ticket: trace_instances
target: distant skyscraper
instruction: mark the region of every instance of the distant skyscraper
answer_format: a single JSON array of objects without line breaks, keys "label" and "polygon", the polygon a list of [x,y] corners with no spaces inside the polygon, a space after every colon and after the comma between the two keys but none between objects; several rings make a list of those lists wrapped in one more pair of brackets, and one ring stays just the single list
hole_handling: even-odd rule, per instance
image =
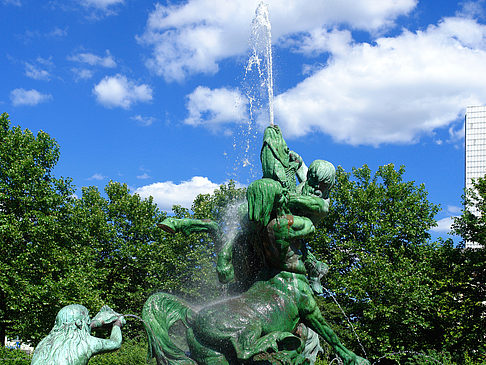
[{"label": "distant skyscraper", "polygon": [[[465,129],[465,186],[467,190],[472,187],[472,179],[486,176],[486,106],[470,106],[466,108]],[[475,247],[480,247],[479,243],[470,242],[466,242],[466,247],[474,248]]]}]

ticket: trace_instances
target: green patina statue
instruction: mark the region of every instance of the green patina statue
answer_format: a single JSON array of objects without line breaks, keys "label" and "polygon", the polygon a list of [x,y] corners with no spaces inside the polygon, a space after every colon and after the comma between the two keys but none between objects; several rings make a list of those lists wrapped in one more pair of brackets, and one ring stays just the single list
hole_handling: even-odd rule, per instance
[{"label": "green patina statue", "polygon": [[[48,335],[39,343],[34,352],[31,365],[86,365],[91,357],[97,354],[114,351],[120,348],[122,341],[121,327],[126,323],[124,317],[116,313],[105,305],[96,316],[90,321],[88,309],[82,305],[74,304],[62,308],[58,313],[56,317],[54,326]],[[91,329],[103,326],[105,325],[111,325],[112,327],[110,340],[91,336]]]},{"label": "green patina statue", "polygon": [[[329,191],[334,183],[335,171],[333,164],[322,160],[314,161],[307,169],[300,156],[289,150],[277,126],[269,126],[265,132],[261,156],[264,177],[250,184],[247,190],[247,200],[239,208],[241,230],[224,244],[218,256],[217,269],[220,280],[225,283],[236,280],[243,284],[239,286],[242,291],[239,295],[207,306],[198,310],[175,296],[164,293],[158,293],[151,296],[144,305],[142,316],[145,322],[149,339],[149,357],[155,357],[158,364],[241,364],[245,363],[298,364],[312,364],[320,347],[317,334],[326,340],[345,364],[370,364],[365,360],[345,348],[323,318],[313,296],[313,291],[322,292],[320,279],[328,267],[315,259],[306,246],[304,239],[315,231],[315,224],[327,213],[329,206]],[[182,232],[186,234],[197,232],[207,232],[217,240],[223,239],[218,225],[210,221],[169,218],[158,226],[169,232]],[[175,340],[170,330],[176,322],[182,322],[187,330],[183,336],[188,346],[188,353],[175,345]],[[236,244],[245,246],[247,267],[236,264],[235,249]],[[296,175],[301,185],[296,186]],[[241,271],[245,271],[246,275],[241,276]],[[253,270],[246,270],[250,265]]]}]

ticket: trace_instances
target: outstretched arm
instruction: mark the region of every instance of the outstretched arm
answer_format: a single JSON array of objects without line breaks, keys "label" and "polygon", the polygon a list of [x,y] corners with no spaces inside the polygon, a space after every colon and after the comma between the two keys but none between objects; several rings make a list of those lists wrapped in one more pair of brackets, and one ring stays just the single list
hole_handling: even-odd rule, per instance
[{"label": "outstretched arm", "polygon": [[300,183],[301,183],[306,180],[307,176],[307,173],[308,169],[303,160],[301,156],[299,155],[294,151],[290,151],[289,156],[290,154],[290,160],[291,162],[295,162],[299,165],[296,171],[296,175],[299,182]]},{"label": "outstretched arm", "polygon": [[322,217],[328,212],[329,208],[329,199],[323,199],[319,197],[310,195],[291,194],[289,197],[288,207],[292,213],[300,215],[309,217],[313,217],[317,216]]}]

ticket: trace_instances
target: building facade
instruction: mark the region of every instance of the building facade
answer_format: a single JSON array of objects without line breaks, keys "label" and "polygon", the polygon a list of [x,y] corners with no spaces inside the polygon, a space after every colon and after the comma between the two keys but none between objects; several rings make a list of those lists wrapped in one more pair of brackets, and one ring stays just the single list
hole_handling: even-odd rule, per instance
[{"label": "building facade", "polygon": [[[466,108],[465,125],[465,188],[468,189],[472,187],[472,179],[486,176],[486,106],[470,106]],[[466,242],[466,247],[473,248],[481,246],[478,243],[472,242]]]}]

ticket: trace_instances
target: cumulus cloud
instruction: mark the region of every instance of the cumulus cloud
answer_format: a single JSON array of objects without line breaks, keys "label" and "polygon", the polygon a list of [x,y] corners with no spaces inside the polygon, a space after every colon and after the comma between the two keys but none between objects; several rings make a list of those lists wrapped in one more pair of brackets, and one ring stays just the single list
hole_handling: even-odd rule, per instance
[{"label": "cumulus cloud", "polygon": [[200,194],[206,194],[211,193],[219,187],[219,185],[210,181],[207,177],[195,176],[191,180],[183,181],[179,184],[176,184],[172,181],[160,182],[140,187],[134,191],[143,198],[152,197],[161,210],[170,211],[173,205],[180,205],[186,208],[190,208],[196,196]]},{"label": "cumulus cloud", "polygon": [[129,80],[123,75],[118,74],[110,77],[107,76],[94,86],[93,91],[99,103],[108,108],[117,107],[121,107],[127,109],[134,103],[139,102],[147,102],[152,100],[152,88],[146,84],[137,85],[134,81]]},{"label": "cumulus cloud", "polygon": [[292,48],[297,52],[302,53],[308,56],[316,56],[324,52],[328,52],[340,54],[346,52],[350,43],[352,43],[352,36],[350,30],[343,30],[333,29],[329,31],[324,28],[319,28],[312,30],[299,39],[291,38],[283,41],[284,45],[290,46]]},{"label": "cumulus cloud", "polygon": [[343,44],[330,50],[332,54],[326,66],[313,74],[293,88],[278,96],[275,101],[277,123],[282,125],[288,136],[303,136],[313,131],[319,131],[331,135],[335,141],[357,145],[378,145],[388,143],[415,143],[422,134],[432,133],[435,129],[447,127],[463,115],[465,106],[484,103],[486,99],[486,74],[483,69],[486,62],[486,26],[471,19],[461,18],[445,18],[437,26],[432,25],[423,31],[412,32],[405,30],[398,37],[384,37],[377,39],[374,45],[366,43],[352,44]]},{"label": "cumulus cloud", "polygon": [[[148,67],[169,81],[182,81],[186,76],[196,73],[215,74],[218,70],[218,62],[226,58],[242,54],[247,50],[250,26],[249,22],[260,0],[234,0],[230,2],[223,0],[191,0],[179,5],[165,5],[157,4],[155,9],[149,16],[144,34],[138,40],[153,49],[152,57],[147,62]],[[417,0],[379,0],[371,2],[366,0],[317,1],[297,0],[288,1],[276,0],[268,0],[272,29],[272,37],[277,43],[290,34],[302,34],[324,27],[331,27],[341,24],[357,29],[374,32],[393,26],[396,17],[409,13],[416,5]]]},{"label": "cumulus cloud", "polygon": [[68,57],[68,60],[81,63],[85,63],[91,66],[99,66],[108,68],[112,68],[116,67],[116,63],[108,50],[105,51],[106,55],[103,57],[90,53],[79,53]]},{"label": "cumulus cloud", "polygon": [[241,122],[248,119],[246,110],[247,100],[238,90],[231,90],[226,88],[212,89],[206,87],[198,86],[192,93],[187,96],[187,108],[189,113],[188,117],[184,120],[185,123],[193,126],[200,125],[204,125],[212,128],[216,128],[221,125],[227,123]]},{"label": "cumulus cloud", "polygon": [[11,91],[10,96],[11,101],[14,106],[18,106],[25,105],[32,106],[48,101],[52,99],[52,95],[48,94],[43,94],[38,91],[34,89],[28,90],[22,88],[18,88]]},{"label": "cumulus cloud", "polygon": [[438,233],[449,233],[451,230],[451,226],[453,222],[453,217],[445,217],[447,218],[443,218],[437,221],[437,226],[432,228],[431,231]]}]

